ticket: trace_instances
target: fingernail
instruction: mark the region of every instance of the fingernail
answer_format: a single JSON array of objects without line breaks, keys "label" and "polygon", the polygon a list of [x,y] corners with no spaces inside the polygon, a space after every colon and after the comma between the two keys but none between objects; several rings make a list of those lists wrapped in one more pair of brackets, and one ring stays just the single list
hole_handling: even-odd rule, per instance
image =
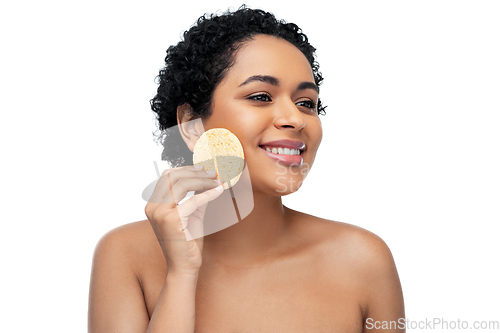
[{"label": "fingernail", "polygon": [[223,186],[221,185],[218,186],[214,189],[217,191],[222,191],[223,190]]},{"label": "fingernail", "polygon": [[216,171],[214,170],[207,170],[206,173],[211,176],[215,176],[216,175]]},{"label": "fingernail", "polygon": [[203,167],[204,166],[200,164],[198,165],[194,165],[193,168],[197,170],[201,170]]}]

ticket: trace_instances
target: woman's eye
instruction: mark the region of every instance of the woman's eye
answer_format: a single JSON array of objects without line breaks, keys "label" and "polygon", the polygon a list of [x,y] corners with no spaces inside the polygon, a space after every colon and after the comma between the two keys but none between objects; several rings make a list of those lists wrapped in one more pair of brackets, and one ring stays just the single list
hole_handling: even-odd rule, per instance
[{"label": "woman's eye", "polygon": [[300,106],[305,107],[312,110],[313,112],[316,108],[316,103],[310,100],[303,100],[305,101],[301,101],[295,104],[298,106]]},{"label": "woman's eye", "polygon": [[248,97],[249,99],[257,101],[266,102],[270,102],[271,100],[270,96],[266,94],[260,94],[256,95],[253,95]]}]

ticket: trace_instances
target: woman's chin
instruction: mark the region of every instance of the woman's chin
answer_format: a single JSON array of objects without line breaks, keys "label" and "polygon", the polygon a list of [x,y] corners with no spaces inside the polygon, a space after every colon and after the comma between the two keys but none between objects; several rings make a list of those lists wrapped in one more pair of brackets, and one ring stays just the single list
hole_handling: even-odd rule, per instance
[{"label": "woman's chin", "polygon": [[293,193],[299,190],[305,178],[295,179],[295,177],[289,177],[279,176],[274,179],[270,179],[260,183],[260,187],[259,185],[252,186],[257,190],[267,195],[274,196],[285,196]]}]

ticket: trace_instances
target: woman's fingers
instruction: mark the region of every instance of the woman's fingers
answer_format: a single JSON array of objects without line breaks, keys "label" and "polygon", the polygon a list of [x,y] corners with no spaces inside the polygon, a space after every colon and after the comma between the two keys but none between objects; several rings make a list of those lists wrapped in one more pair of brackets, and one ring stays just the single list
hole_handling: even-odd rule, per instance
[{"label": "woman's fingers", "polygon": [[[185,228],[187,224],[189,216],[195,212],[201,206],[206,204],[220,195],[217,191],[206,191],[217,187],[218,184],[215,179],[215,175],[193,167],[193,165],[179,168],[167,170],[161,176],[153,194],[146,207],[146,215],[155,221],[163,221],[165,218],[172,221],[168,224],[179,226],[176,228]],[[190,191],[201,192],[186,200],[187,205],[176,206]],[[178,219],[177,223],[173,222]],[[199,217],[192,216],[198,219]]]},{"label": "woman's fingers", "polygon": [[174,198],[173,202],[177,203],[181,201],[185,197],[189,191],[197,191],[199,192],[212,189],[218,185],[218,183],[212,179],[191,179],[185,178],[178,180],[175,184],[171,189],[171,193],[169,197],[173,197]]},{"label": "woman's fingers", "polygon": [[[192,166],[185,166],[179,168],[171,169],[164,171],[161,177],[159,178],[149,202],[157,203],[164,202],[176,203],[183,199],[188,192],[196,189],[189,189],[190,184],[186,185],[185,180],[188,179],[211,179],[215,178],[215,173],[208,173],[202,169],[198,169]],[[202,190],[212,187],[207,187],[210,182],[204,182],[205,186],[196,186]],[[180,184],[180,186],[175,186],[180,180],[185,184]],[[185,188],[188,190],[184,193]],[[174,198],[171,200],[172,194]]]},{"label": "woman's fingers", "polygon": [[[203,169],[186,166],[180,168],[172,169],[165,171],[157,182],[153,193],[145,209],[146,215],[152,226],[163,252],[169,270],[182,271],[190,273],[197,272],[201,265],[201,254],[203,243],[203,220],[207,203],[217,197],[223,192],[222,186],[214,190],[217,184],[214,180],[215,174],[206,173]],[[191,191],[201,192],[187,199],[182,204],[176,205]],[[187,243],[181,240],[188,240]]]}]

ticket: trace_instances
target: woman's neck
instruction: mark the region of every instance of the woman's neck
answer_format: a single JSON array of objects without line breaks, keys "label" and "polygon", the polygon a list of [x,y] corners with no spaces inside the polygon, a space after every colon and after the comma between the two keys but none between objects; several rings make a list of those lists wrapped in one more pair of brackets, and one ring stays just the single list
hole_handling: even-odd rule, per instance
[{"label": "woman's neck", "polygon": [[286,243],[285,242],[289,227],[289,210],[282,205],[281,197],[277,196],[275,197],[254,193],[254,207],[251,213],[239,222],[227,228],[212,234],[205,236],[203,248],[204,255],[210,262],[232,267],[237,267],[251,265],[273,255],[277,255]]}]

